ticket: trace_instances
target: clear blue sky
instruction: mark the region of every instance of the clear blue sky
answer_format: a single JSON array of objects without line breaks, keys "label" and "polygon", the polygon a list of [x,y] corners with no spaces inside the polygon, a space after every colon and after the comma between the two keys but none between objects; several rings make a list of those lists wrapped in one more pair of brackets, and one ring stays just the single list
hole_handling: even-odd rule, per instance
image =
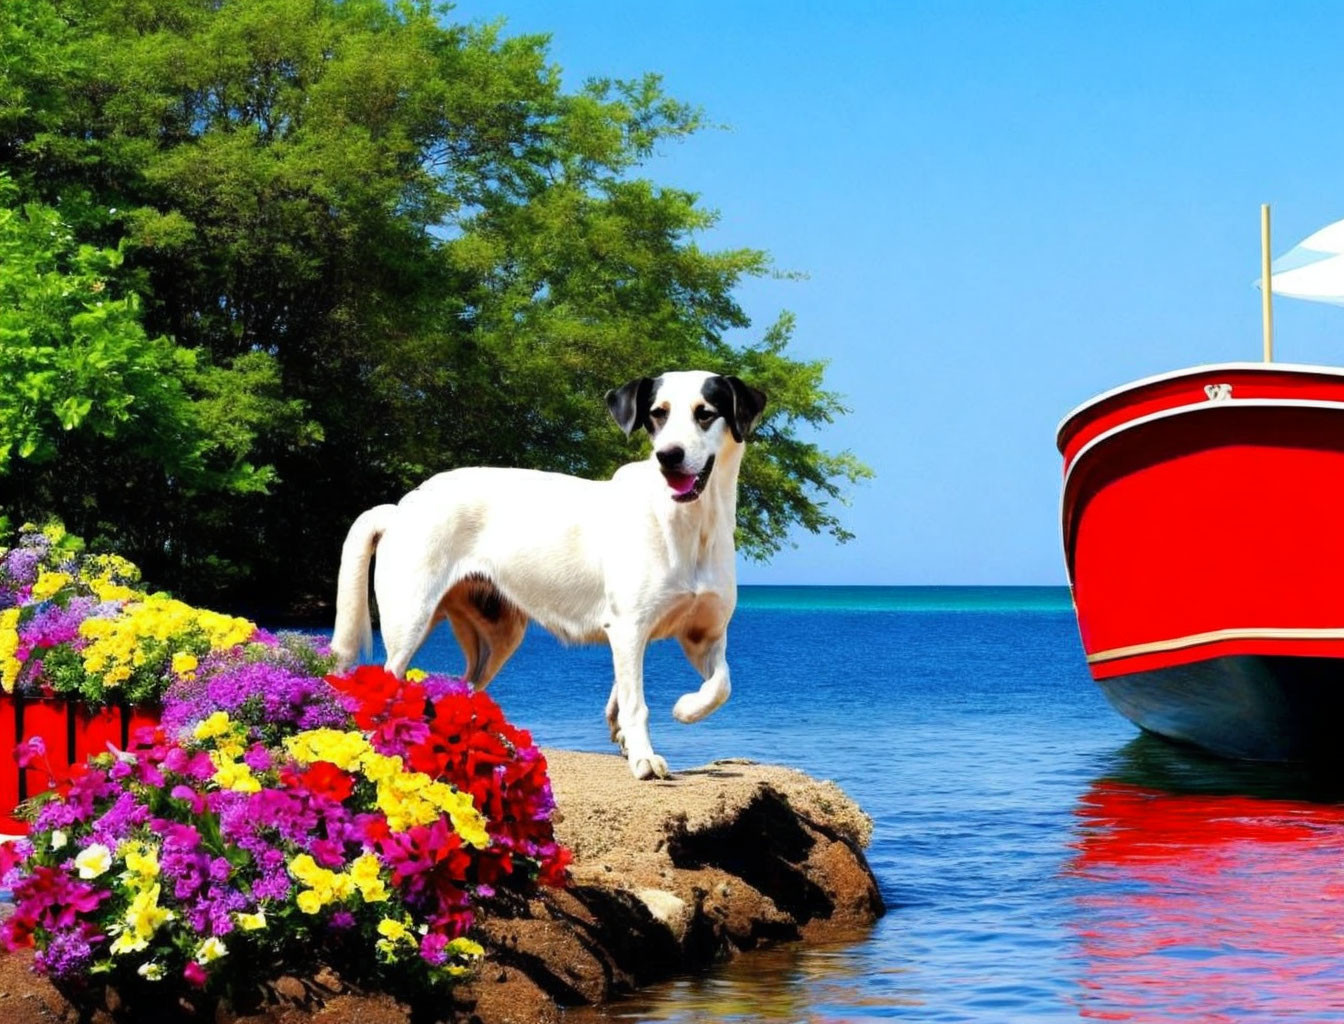
[{"label": "clear blue sky", "polygon": [[[506,18],[510,32],[550,32],[553,58],[571,89],[590,76],[662,73],[667,90],[727,126],[671,147],[645,169],[654,181],[697,191],[723,218],[702,245],[761,247],[808,280],[754,282],[739,294],[759,331],[784,307],[798,314],[797,354],[830,359],[829,384],[844,394],[854,412],[823,432],[826,447],[853,450],[876,470],[878,478],[856,489],[846,519],[858,538],[846,546],[805,535],[767,566],[743,565],[747,583],[1052,584],[1064,582],[1058,536],[1059,461],[1052,439],[1060,417],[1093,394],[1138,377],[1204,362],[1259,358],[1259,203],[1273,203],[1276,256],[1344,211],[1344,6],[1337,3],[732,2],[621,3],[610,0],[472,0],[457,7],[461,20]],[[1344,363],[1344,309],[1282,300],[1276,303],[1277,355],[1284,361]]]}]

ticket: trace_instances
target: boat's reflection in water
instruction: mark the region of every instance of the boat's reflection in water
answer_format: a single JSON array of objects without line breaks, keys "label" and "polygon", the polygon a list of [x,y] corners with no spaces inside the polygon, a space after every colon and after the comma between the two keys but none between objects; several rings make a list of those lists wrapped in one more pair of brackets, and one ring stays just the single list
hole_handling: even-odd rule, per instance
[{"label": "boat's reflection in water", "polygon": [[1079,1009],[1084,1018],[1142,1022],[1344,1020],[1344,775],[1294,768],[1225,762],[1144,735],[1121,750],[1109,770],[1091,786],[1077,807],[1079,836],[1069,870],[1081,883],[1073,928],[1081,961]]}]

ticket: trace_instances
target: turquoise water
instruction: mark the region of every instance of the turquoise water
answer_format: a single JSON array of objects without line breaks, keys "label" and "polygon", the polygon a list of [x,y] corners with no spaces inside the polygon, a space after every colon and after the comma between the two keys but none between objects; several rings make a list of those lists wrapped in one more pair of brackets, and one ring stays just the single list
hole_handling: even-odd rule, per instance
[{"label": "turquoise water", "polygon": [[[1344,811],[1339,784],[1294,773],[1215,762],[1142,735],[1110,708],[1088,677],[1066,591],[1061,588],[746,588],[729,633],[734,695],[713,717],[690,727],[669,717],[676,697],[699,682],[673,642],[654,645],[645,664],[653,743],[677,770],[726,756],[781,762],[836,781],[868,811],[877,826],[868,854],[890,912],[860,941],[829,947],[786,947],[741,958],[704,978],[678,979],[599,1012],[572,1011],[569,1024],[598,1020],[722,1024],[730,1022],[1016,1021],[1344,1021]],[[611,680],[606,648],[566,648],[535,632],[490,688],[509,716],[550,746],[609,751],[602,711]],[[425,667],[456,670],[461,662],[448,631],[438,632],[417,661]]]},{"label": "turquoise water", "polygon": [[936,587],[926,586],[744,586],[739,588],[739,608],[832,611],[920,612],[927,611],[970,612],[999,611],[1044,611],[1069,612],[1072,608],[1068,587],[1034,586],[997,587],[977,586]]}]

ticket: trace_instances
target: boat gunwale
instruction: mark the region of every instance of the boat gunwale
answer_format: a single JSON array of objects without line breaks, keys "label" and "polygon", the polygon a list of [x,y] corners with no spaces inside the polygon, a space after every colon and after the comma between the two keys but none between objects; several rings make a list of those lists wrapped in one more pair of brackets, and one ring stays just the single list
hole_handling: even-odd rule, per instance
[{"label": "boat gunwale", "polygon": [[[1324,375],[1344,378],[1344,367],[1314,364],[1270,363],[1259,361],[1235,361],[1231,362],[1203,364],[1141,378],[1099,393],[1075,407],[1062,418],[1056,428],[1056,444],[1062,455],[1064,430],[1083,412],[1133,390],[1138,390],[1152,385],[1217,371],[1235,371],[1239,372],[1262,371],[1267,373]],[[1243,403],[1254,399],[1241,399]]]}]

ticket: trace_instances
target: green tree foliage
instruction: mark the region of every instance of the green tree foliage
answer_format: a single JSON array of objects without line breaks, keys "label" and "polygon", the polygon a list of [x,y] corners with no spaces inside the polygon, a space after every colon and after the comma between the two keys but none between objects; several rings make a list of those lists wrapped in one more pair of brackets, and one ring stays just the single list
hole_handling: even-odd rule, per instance
[{"label": "green tree foliage", "polygon": [[8,502],[26,519],[46,509],[69,509],[83,524],[124,523],[122,539],[162,551],[172,536],[173,521],[196,500],[208,502],[265,492],[275,473],[245,461],[259,429],[298,422],[298,407],[278,398],[278,373],[271,358],[254,352],[238,357],[229,368],[216,367],[163,336],[148,338],[140,322],[140,298],[133,292],[118,294],[111,284],[122,261],[122,250],[78,243],[56,209],[37,202],[15,205],[15,186],[0,175],[0,381],[0,476],[11,493]]},{"label": "green tree foliage", "polygon": [[[632,377],[672,368],[706,367],[740,375],[771,393],[770,410],[744,468],[741,541],[757,557],[774,551],[793,525],[846,537],[834,509],[844,486],[868,472],[849,453],[831,454],[801,437],[845,410],[822,382],[823,365],[787,355],[792,319],[786,314],[744,347],[729,338],[751,324],[732,294],[741,280],[773,272],[767,254],[754,250],[704,251],[694,239],[715,220],[693,194],[641,180],[636,171],[657,147],[701,128],[700,113],[664,95],[658,80],[596,81],[566,93],[541,36],[507,37],[495,26],[452,24],[429,4],[375,0],[0,0],[0,159],[27,200],[58,206],[79,241],[105,251],[121,243],[121,279],[142,295],[145,330],[174,339],[193,413],[225,465],[250,468],[254,494],[231,482],[218,501],[178,499],[188,477],[164,463],[165,484],[128,521],[132,555],[195,596],[233,571],[274,587],[277,596],[328,595],[343,530],[362,507],[396,498],[433,472],[463,464],[527,465],[602,476],[640,453],[607,421],[602,393]],[[69,506],[83,496],[43,494],[74,528],[96,534]],[[190,351],[215,372],[190,378]]]}]

